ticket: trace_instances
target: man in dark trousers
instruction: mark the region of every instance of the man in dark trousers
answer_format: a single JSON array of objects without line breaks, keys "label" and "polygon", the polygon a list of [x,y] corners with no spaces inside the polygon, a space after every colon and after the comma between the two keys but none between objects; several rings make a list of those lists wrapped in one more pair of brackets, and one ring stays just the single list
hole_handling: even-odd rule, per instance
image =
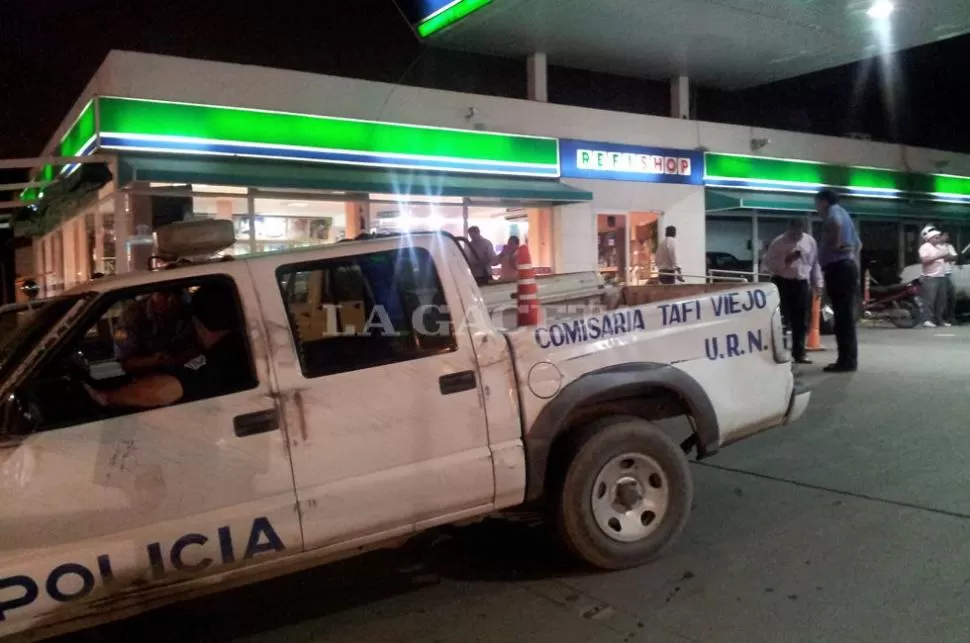
[{"label": "man in dark trousers", "polygon": [[816,194],[815,201],[818,213],[823,219],[822,234],[819,244],[819,263],[823,271],[825,284],[834,314],[834,322],[838,353],[837,361],[823,369],[828,372],[855,372],[858,366],[858,353],[856,332],[855,309],[860,282],[858,259],[861,243],[854,225],[848,213],[839,203],[838,195],[832,189],[823,189]]},{"label": "man in dark trousers", "polygon": [[792,356],[795,362],[801,364],[812,364],[807,358],[805,344],[811,292],[822,293],[823,279],[818,259],[816,240],[810,235],[805,233],[805,222],[801,219],[792,219],[785,233],[774,239],[762,258],[762,269],[772,275],[772,281],[778,287],[783,318],[791,331],[792,341]]}]

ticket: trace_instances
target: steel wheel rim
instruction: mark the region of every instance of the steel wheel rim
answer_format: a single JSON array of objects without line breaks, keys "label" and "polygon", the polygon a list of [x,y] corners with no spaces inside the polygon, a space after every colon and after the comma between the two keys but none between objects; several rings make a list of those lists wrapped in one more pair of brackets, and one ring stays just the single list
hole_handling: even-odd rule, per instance
[{"label": "steel wheel rim", "polygon": [[613,458],[602,467],[594,482],[591,494],[592,513],[596,524],[605,535],[618,542],[629,543],[644,539],[656,531],[666,515],[669,504],[670,490],[668,477],[656,460],[641,453],[627,453]]}]

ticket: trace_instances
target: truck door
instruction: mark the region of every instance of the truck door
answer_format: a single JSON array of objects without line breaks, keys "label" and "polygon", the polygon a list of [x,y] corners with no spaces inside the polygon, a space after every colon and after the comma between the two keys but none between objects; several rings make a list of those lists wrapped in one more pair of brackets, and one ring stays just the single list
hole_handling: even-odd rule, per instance
[{"label": "truck door", "polygon": [[[450,315],[460,320],[462,313],[453,278],[436,263],[436,247],[399,248],[396,241],[387,244],[347,245],[319,251],[318,259],[284,255],[253,260],[251,266],[267,322],[275,331],[271,342],[290,437],[295,479],[307,547],[327,546],[351,540],[372,539],[409,531],[414,527],[485,511],[494,501],[494,482],[477,364],[467,329],[449,323]],[[307,300],[326,308],[330,327],[312,335],[304,335],[300,314],[318,315],[304,306]],[[292,283],[318,284],[322,291],[294,297]]]},{"label": "truck door", "polygon": [[[287,447],[270,381],[263,327],[253,287],[244,264],[220,263],[211,275],[187,268],[194,276],[179,277],[183,270],[163,273],[170,278],[100,296],[89,312],[28,371],[5,412],[22,414],[17,423],[34,429],[7,434],[0,445],[0,509],[3,531],[0,541],[0,633],[26,621],[54,622],[72,616],[73,609],[108,592],[135,594],[173,582],[301,551],[302,543]],[[113,356],[113,345],[136,329],[119,326],[120,313],[134,301],[168,287],[189,297],[198,286],[217,282],[234,291],[239,307],[228,313],[232,332],[238,333],[249,352],[250,373],[240,373],[209,397],[149,410],[97,406],[80,381],[84,376],[96,390],[121,385],[129,379]],[[191,320],[188,307],[180,314],[170,308],[171,319]],[[89,360],[89,376],[84,373],[82,358]]]}]

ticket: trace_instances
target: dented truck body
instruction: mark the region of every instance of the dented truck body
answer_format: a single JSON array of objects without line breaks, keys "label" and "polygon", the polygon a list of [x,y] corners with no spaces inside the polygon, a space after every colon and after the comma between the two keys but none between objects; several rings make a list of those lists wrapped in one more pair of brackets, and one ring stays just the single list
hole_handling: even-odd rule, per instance
[{"label": "dented truck body", "polygon": [[[686,414],[695,433],[688,447],[704,458],[738,439],[799,418],[810,396],[794,382],[781,328],[777,291],[770,285],[631,291],[620,301],[535,326],[501,330],[458,247],[447,235],[419,234],[406,238],[379,239],[96,280],[67,296],[79,296],[0,381],[5,423],[0,443],[0,489],[4,534],[0,557],[0,635],[43,636],[115,618],[145,608],[393,543],[434,526],[480,518],[540,498],[558,516],[570,548],[587,562],[610,569],[646,562],[672,541],[686,516],[656,516],[656,529],[637,534],[579,533],[573,525],[615,524],[574,498],[586,475],[572,469],[572,458],[602,435],[633,435],[631,442],[612,441],[652,467],[666,486],[679,484],[682,455],[652,451],[656,419]],[[22,392],[121,296],[213,277],[230,280],[237,292],[257,386],[228,395],[53,427],[11,419],[32,412]],[[425,258],[412,265],[434,274],[434,288],[404,286],[412,332],[419,319],[439,324],[433,341],[414,334],[405,352],[371,365],[323,370],[311,358],[330,336],[307,337],[327,301],[306,307],[312,295],[292,296],[292,284],[324,266],[347,266],[394,251]],[[616,516],[645,511],[651,496],[632,474],[609,483],[629,502]],[[602,480],[607,464],[592,473]]]}]

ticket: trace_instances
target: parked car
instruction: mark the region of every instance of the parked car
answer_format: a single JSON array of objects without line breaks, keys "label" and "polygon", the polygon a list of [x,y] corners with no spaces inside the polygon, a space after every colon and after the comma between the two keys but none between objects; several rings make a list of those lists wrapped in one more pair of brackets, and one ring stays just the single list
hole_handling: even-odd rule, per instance
[{"label": "parked car", "polygon": [[706,269],[708,273],[712,270],[725,271],[732,271],[749,273],[753,272],[752,262],[748,261],[746,262],[739,259],[730,253],[717,251],[711,251],[706,253]]}]

